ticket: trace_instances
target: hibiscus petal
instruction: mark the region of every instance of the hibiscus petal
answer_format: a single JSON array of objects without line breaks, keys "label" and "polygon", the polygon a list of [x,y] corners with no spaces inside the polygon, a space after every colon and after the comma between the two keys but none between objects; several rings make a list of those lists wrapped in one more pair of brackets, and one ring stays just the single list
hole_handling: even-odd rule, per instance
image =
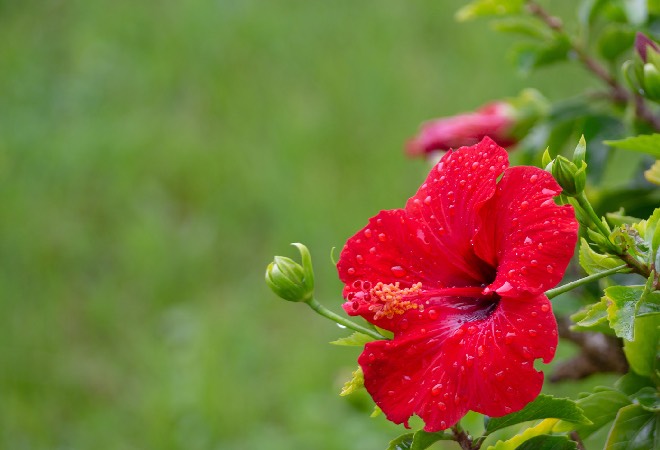
[{"label": "hibiscus petal", "polygon": [[482,221],[475,239],[474,251],[484,260],[497,267],[497,276],[488,289],[505,296],[519,295],[521,291],[537,294],[553,287],[560,281],[573,254],[577,238],[578,225],[571,205],[558,206],[553,200],[562,190],[549,173],[534,167],[514,167],[506,170],[498,185],[496,194],[480,211]]},{"label": "hibiscus petal", "polygon": [[366,389],[391,422],[406,424],[414,413],[425,421],[425,431],[433,432],[453,426],[469,409],[494,417],[501,416],[521,409],[539,394],[544,376],[533,368],[534,359],[541,358],[547,363],[553,358],[557,342],[557,327],[548,299],[543,295],[536,297],[501,299],[495,310],[485,319],[461,323],[461,313],[448,307],[439,307],[433,315],[415,312],[419,317],[408,330],[397,333],[392,341],[376,341],[367,344],[358,361],[364,372]]}]

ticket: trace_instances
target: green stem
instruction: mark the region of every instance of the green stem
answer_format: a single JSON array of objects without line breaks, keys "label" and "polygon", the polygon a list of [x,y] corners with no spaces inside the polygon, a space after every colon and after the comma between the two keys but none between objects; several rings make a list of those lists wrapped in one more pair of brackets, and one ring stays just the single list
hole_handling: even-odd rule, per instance
[{"label": "green stem", "polygon": [[611,269],[588,276],[574,281],[566,284],[557,288],[546,291],[546,296],[550,299],[555,297],[563,293],[567,292],[580,286],[591,282],[598,279],[611,275],[628,268],[629,267],[625,264]]},{"label": "green stem", "polygon": [[339,324],[358,332],[362,333],[379,340],[386,340],[387,338],[376,331],[364,327],[355,323],[350,320],[335,313],[329,310],[322,305],[314,298],[311,298],[307,303],[311,308],[319,314]]},{"label": "green stem", "polygon": [[594,225],[595,225],[604,237],[609,240],[610,231],[605,225],[595,212],[593,208],[587,198],[583,191],[578,196],[574,197],[580,206],[589,217]]}]

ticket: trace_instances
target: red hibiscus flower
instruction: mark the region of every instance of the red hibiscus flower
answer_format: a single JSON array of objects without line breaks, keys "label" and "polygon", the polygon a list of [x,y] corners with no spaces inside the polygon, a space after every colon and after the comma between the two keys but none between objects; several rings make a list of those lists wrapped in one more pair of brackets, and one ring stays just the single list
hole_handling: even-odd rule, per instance
[{"label": "red hibiscus flower", "polygon": [[538,357],[547,363],[553,358],[557,342],[557,326],[545,291],[559,282],[572,255],[577,238],[577,224],[571,206],[557,206],[552,198],[562,190],[549,173],[534,167],[508,167],[507,152],[488,138],[476,145],[448,152],[432,170],[426,181],[403,209],[382,211],[370,220],[367,226],[347,241],[338,263],[339,276],[344,283],[345,310],[393,333],[393,339],[367,343],[359,359],[366,389],[391,421],[406,424],[414,413],[425,421],[425,430],[432,432],[453,426],[469,409],[491,416],[501,416],[520,409],[537,396],[544,376],[532,366]]},{"label": "red hibiscus flower", "polygon": [[516,122],[515,110],[509,103],[501,101],[487,104],[473,113],[467,113],[435,120],[425,123],[417,135],[406,144],[406,152],[411,156],[423,155],[436,150],[446,150],[476,144],[486,136],[493,138],[499,145],[508,146],[517,143],[517,139],[512,134],[512,130]]}]

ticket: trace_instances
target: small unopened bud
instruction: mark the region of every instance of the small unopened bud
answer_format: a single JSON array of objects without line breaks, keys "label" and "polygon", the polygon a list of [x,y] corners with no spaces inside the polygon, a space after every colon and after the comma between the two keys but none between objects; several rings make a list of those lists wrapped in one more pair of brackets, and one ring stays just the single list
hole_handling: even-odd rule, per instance
[{"label": "small unopened bud", "polygon": [[660,53],[660,47],[652,40],[648,38],[644,33],[638,32],[635,37],[635,43],[634,45],[637,53],[644,63],[648,63],[649,50],[650,50],[656,53]]},{"label": "small unopened bud", "polygon": [[289,258],[280,256],[275,256],[274,261],[269,264],[266,270],[265,281],[274,293],[285,300],[295,302],[308,302],[313,298],[314,284],[314,275],[311,261],[311,257],[307,247],[299,243],[294,243],[293,245],[297,247],[301,255],[302,265]]},{"label": "small unopened bud", "polygon": [[584,189],[586,182],[586,163],[582,160],[579,168],[572,162],[560,155],[554,161],[552,165],[552,174],[563,190],[563,194],[573,197],[579,195]]},{"label": "small unopened bud", "polygon": [[626,80],[631,87],[638,93],[651,100],[660,101],[660,46],[655,42],[642,33],[637,33],[635,41],[635,47],[636,55],[631,61],[627,61],[623,66],[623,72]]}]

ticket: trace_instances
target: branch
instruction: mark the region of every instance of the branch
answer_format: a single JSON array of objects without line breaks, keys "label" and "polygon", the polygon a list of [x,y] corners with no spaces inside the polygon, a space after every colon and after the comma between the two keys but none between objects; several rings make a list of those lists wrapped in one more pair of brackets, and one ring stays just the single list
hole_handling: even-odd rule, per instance
[{"label": "branch", "polygon": [[595,59],[590,56],[585,49],[569,36],[564,29],[561,19],[551,15],[541,6],[532,0],[527,0],[527,10],[532,14],[542,20],[548,27],[556,32],[565,36],[570,43],[572,49],[586,68],[610,87],[612,100],[617,103],[634,103],[636,116],[653,127],[656,130],[660,131],[660,117],[657,117],[647,106],[643,98],[638,94],[627,90],[616,78],[612,76],[608,70]]}]

